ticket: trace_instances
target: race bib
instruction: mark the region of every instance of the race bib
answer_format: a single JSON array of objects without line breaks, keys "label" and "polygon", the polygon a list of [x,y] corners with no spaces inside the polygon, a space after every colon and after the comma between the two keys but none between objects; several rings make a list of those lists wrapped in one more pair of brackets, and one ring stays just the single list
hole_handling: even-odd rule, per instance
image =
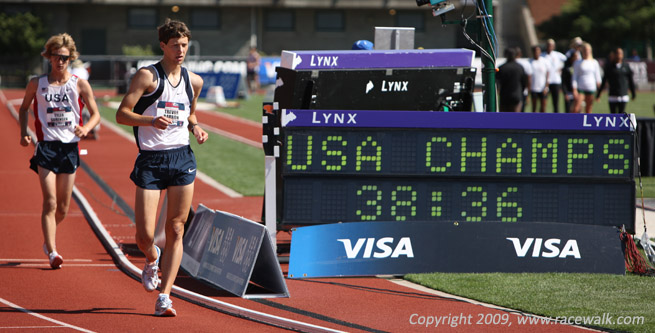
[{"label": "race bib", "polygon": [[172,124],[168,126],[184,126],[185,120],[188,116],[185,111],[185,105],[181,103],[171,102],[159,101],[157,105],[157,117],[163,116],[172,120]]},{"label": "race bib", "polygon": [[49,127],[71,127],[73,123],[74,119],[74,114],[70,106],[60,106],[56,107],[48,107],[46,111],[46,125]]}]

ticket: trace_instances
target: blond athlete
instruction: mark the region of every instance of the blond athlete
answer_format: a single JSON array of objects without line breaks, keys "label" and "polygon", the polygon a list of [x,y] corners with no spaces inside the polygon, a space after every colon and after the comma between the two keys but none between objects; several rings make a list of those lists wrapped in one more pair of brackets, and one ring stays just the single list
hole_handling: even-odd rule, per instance
[{"label": "blond athlete", "polygon": [[[49,258],[50,266],[54,269],[61,268],[63,257],[56,251],[56,228],[64,219],[68,212],[77,168],[80,164],[78,141],[89,133],[100,121],[100,117],[91,87],[87,81],[68,72],[69,63],[78,57],[74,40],[66,32],[49,38],[41,55],[51,63],[51,72],[31,79],[27,85],[25,95],[19,110],[19,120],[21,132],[20,145],[28,146],[32,139],[28,132],[28,110],[33,102],[37,140],[34,156],[30,159],[30,168],[38,172],[43,199],[41,222],[44,239],[43,250]],[[83,124],[81,112],[85,104],[89,111],[90,117],[88,124]]]}]

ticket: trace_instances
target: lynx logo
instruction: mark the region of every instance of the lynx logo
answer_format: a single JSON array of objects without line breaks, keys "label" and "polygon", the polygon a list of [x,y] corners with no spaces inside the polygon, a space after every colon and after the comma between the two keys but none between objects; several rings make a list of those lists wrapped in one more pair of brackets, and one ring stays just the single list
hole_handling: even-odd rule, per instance
[{"label": "lynx logo", "polygon": [[366,86],[366,94],[367,94],[374,88],[374,84],[369,80]]},{"label": "lynx logo", "polygon": [[408,91],[408,81],[392,81],[386,82],[388,81],[384,80],[382,82],[381,92],[395,92]]},{"label": "lynx logo", "polygon": [[583,127],[590,127],[603,128],[601,127],[610,128],[629,128],[631,125],[627,122],[631,119],[628,117],[622,117],[618,119],[620,122],[617,127],[617,118],[615,117],[590,116],[584,115],[583,118]]},{"label": "lynx logo", "polygon": [[[394,238],[390,237],[379,238],[376,242],[375,238],[359,238],[353,246],[350,239],[337,239],[338,241],[343,243],[347,258],[352,259],[357,258],[364,246],[364,250],[361,258],[371,258],[371,254],[375,258],[397,258],[402,255],[403,255],[409,258],[414,258],[410,237],[402,237],[394,247]],[[372,251],[375,245],[376,251]]]},{"label": "lynx logo", "polygon": [[69,102],[69,99],[66,94],[60,94],[56,93],[58,94],[44,94],[44,97],[47,102]]},{"label": "lynx logo", "polygon": [[[517,257],[525,257],[532,246],[532,257],[555,258],[555,257],[564,258],[571,256],[577,259],[581,258],[580,252],[578,246],[577,241],[573,239],[567,241],[560,250],[559,244],[561,243],[561,239],[548,239],[544,242],[542,238],[527,238],[523,245],[518,238],[507,237],[509,238],[505,238],[513,243]],[[542,244],[545,249],[542,250]]]},{"label": "lynx logo", "polygon": [[316,56],[312,55],[310,61],[310,65],[313,66],[331,67],[335,67],[339,65],[337,64],[339,56]]},{"label": "lynx logo", "polygon": [[[312,116],[312,123],[315,124],[357,124],[356,118],[358,114],[354,113],[322,113],[322,120],[321,117],[317,117],[317,113],[313,111]],[[345,118],[346,114],[348,117],[348,119]]]}]

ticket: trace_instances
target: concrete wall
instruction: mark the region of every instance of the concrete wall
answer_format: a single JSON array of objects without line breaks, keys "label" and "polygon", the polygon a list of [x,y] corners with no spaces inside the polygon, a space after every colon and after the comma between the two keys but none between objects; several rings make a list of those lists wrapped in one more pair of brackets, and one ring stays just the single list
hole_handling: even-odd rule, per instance
[{"label": "concrete wall", "polygon": [[[455,25],[442,26],[440,19],[433,17],[429,6],[417,7],[413,0],[266,0],[176,1],[161,0],[155,1],[139,1],[139,6],[130,6],[136,2],[116,0],[62,1],[3,1],[0,10],[26,10],[44,18],[50,35],[66,31],[74,37],[80,50],[85,50],[84,36],[88,37],[90,31],[105,36],[104,55],[122,55],[122,45],[151,45],[158,52],[157,29],[137,29],[128,27],[128,9],[136,7],[143,8],[156,8],[159,25],[167,16],[189,22],[191,8],[216,8],[220,9],[221,27],[216,30],[202,30],[191,28],[193,39],[200,47],[200,55],[211,56],[245,56],[254,33],[260,51],[268,55],[279,55],[282,50],[335,49],[349,49],[356,40],[363,39],[374,41],[374,26],[396,26],[394,11],[413,11],[424,15],[425,31],[415,33],[415,47],[436,48],[470,47],[458,37],[462,29]],[[345,29],[338,32],[316,32],[314,20],[315,12],[326,8],[342,10],[345,15]],[[295,30],[288,32],[267,31],[263,24],[266,11],[273,8],[291,10],[295,15]],[[171,9],[173,4],[179,4],[179,11],[174,13]],[[255,7],[242,4],[260,4]]]}]

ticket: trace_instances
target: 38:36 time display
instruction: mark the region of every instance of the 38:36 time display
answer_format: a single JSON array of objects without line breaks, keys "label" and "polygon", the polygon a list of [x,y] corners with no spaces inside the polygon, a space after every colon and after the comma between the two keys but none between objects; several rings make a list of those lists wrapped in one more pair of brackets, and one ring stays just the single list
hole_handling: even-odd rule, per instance
[{"label": "38:36 time display", "polygon": [[[364,221],[515,222],[552,222],[634,227],[634,128],[626,115],[514,114],[373,111],[303,110],[283,110],[280,151],[281,221],[288,224],[311,224]],[[336,115],[347,114],[350,121],[336,121]],[[316,119],[335,120],[330,123]]]},{"label": "38:36 time display", "polygon": [[608,225],[614,225],[617,220],[634,214],[634,183],[607,183],[599,184],[580,182],[540,182],[476,181],[420,179],[367,179],[348,178],[292,177],[285,181],[284,208],[285,221],[291,223],[317,223],[361,221],[413,221],[512,222],[545,222],[550,221]]}]

